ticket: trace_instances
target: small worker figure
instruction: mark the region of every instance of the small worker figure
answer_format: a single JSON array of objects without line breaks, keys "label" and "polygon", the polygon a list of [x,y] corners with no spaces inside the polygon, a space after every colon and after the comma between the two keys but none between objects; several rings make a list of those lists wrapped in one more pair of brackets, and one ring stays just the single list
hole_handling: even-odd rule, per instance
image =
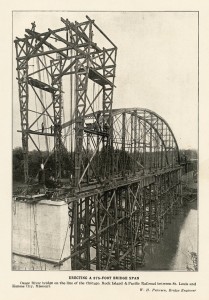
[{"label": "small worker figure", "polygon": [[104,125],[104,132],[108,132],[109,128],[109,126],[107,122],[105,122]]},{"label": "small worker figure", "polygon": [[98,127],[99,132],[101,130],[101,126],[99,120],[100,122],[101,111],[97,113],[96,120]]},{"label": "small worker figure", "polygon": [[98,131],[99,131],[99,126],[96,120],[92,125],[93,125],[93,130]]},{"label": "small worker figure", "polygon": [[97,119],[98,121],[101,115],[101,111],[100,111],[98,112],[97,113]]},{"label": "small worker figure", "polygon": [[44,123],[42,121],[42,126],[41,124],[42,130],[42,134],[44,131]]},{"label": "small worker figure", "polygon": [[21,79],[22,82],[26,82],[26,78],[27,78],[26,74],[26,70],[23,70],[23,75]]},{"label": "small worker figure", "polygon": [[40,167],[38,179],[39,179],[39,183],[41,184],[45,184],[45,174],[44,165],[45,164],[41,163],[41,167]]},{"label": "small worker figure", "polygon": [[50,128],[51,130],[51,134],[53,134],[53,126],[51,124]]},{"label": "small worker figure", "polygon": [[35,31],[36,26],[35,21],[31,23],[32,26],[31,30],[34,31]]},{"label": "small worker figure", "polygon": [[90,130],[94,129],[93,128],[93,124],[91,123],[87,123],[85,124],[87,129]]}]

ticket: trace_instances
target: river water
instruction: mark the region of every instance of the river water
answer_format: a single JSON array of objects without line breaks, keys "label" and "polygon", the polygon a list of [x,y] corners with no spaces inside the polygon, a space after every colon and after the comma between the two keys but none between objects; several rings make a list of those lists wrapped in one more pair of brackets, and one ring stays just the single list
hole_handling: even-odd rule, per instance
[{"label": "river water", "polygon": [[197,221],[198,216],[197,211],[197,202],[195,201],[189,203],[181,208],[178,215],[174,216],[171,222],[167,226],[159,243],[148,242],[145,248],[145,264],[143,267],[139,267],[139,270],[162,270],[185,271],[193,271],[195,270],[193,261],[190,253],[197,253],[198,242]]}]

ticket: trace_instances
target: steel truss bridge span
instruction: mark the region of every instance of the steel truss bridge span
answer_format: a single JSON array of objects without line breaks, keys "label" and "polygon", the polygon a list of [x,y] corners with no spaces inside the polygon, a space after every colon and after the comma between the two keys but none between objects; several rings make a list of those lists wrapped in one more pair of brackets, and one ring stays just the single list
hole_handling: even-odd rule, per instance
[{"label": "steel truss bridge span", "polygon": [[[73,269],[93,269],[104,270],[117,269],[130,270],[135,269],[144,263],[144,248],[147,241],[159,241],[167,222],[170,222],[173,215],[177,213],[181,203],[181,170],[179,159],[179,149],[174,134],[166,121],[151,110],[139,108],[113,109],[111,116],[112,129],[102,127],[107,122],[100,118],[101,110],[85,116],[83,144],[87,146],[85,153],[92,156],[82,158],[87,163],[81,170],[81,179],[74,195],[69,200],[69,213],[70,219],[72,252],[71,256]],[[74,122],[68,122],[61,127],[73,126]],[[91,169],[96,171],[91,173]]]},{"label": "steel truss bridge span", "polygon": [[[83,142],[82,163],[80,177],[78,183],[79,190],[83,186],[91,184],[108,182],[114,179],[124,178],[126,176],[144,175],[148,173],[157,171],[159,169],[175,167],[180,164],[180,159],[178,145],[174,135],[169,125],[164,119],[154,112],[150,110],[141,108],[129,108],[125,109],[113,109],[109,114],[108,120],[105,120],[101,111],[97,111],[91,114],[86,114],[83,129]],[[62,124],[62,129],[68,127],[72,133],[75,124],[75,120]],[[111,127],[105,127],[105,124],[111,124]]]}]

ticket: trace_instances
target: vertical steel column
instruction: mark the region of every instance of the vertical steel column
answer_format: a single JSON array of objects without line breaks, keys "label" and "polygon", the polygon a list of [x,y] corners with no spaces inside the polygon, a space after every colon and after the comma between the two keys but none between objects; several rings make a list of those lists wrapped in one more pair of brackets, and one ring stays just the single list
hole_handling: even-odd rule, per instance
[{"label": "vertical steel column", "polygon": [[138,144],[137,142],[138,147],[137,148],[139,161],[141,166],[141,122],[139,116],[138,118],[138,135],[137,140]]},{"label": "vertical steel column", "polygon": [[28,164],[28,125],[29,127],[28,120],[28,103],[29,99],[28,78],[28,59],[20,60],[21,53],[24,52],[25,56],[27,56],[29,51],[28,47],[28,43],[25,42],[27,41],[23,41],[21,46],[21,42],[19,40],[15,40],[16,52],[17,62],[18,84],[19,95],[20,111],[21,119],[22,141],[23,152],[24,162],[24,176],[25,182],[28,182],[29,175]]},{"label": "vertical steel column", "polygon": [[114,139],[113,134],[113,120],[112,111],[111,109],[110,120],[110,125],[109,138],[110,154],[110,163],[109,170],[110,176],[108,176],[114,178],[114,173],[116,161],[115,160],[115,150],[113,144],[114,146],[113,139]]},{"label": "vertical steel column", "polygon": [[[160,165],[159,159],[160,155],[160,146],[159,148],[160,144],[160,140],[158,136],[157,135],[156,142],[157,143],[156,146],[157,153],[156,156],[156,169],[158,169]],[[156,120],[157,124],[157,131],[159,134],[159,120],[157,116],[157,122]]]},{"label": "vertical steel column", "polygon": [[128,226],[128,230],[129,230],[128,234],[129,234],[128,240],[130,252],[129,258],[130,256],[130,263],[131,269],[134,269],[134,263],[133,259],[134,255],[134,251],[133,234],[134,236],[133,227],[132,209],[133,205],[133,196],[131,192],[131,186],[130,184],[128,191],[128,221],[129,219]]},{"label": "vertical steel column", "polygon": [[100,211],[98,197],[102,197],[98,194],[92,197],[94,197],[94,202],[95,220],[95,228],[96,242],[95,240],[96,246],[96,270],[100,270],[102,269],[101,258],[101,247],[100,232],[99,228],[100,224]]},{"label": "vertical steel column", "polygon": [[90,224],[90,212],[91,214],[90,207],[90,201],[91,203],[90,197],[86,197],[85,200],[84,206],[85,212],[85,214],[83,218],[85,219],[84,232],[85,230],[84,240],[86,241],[85,244],[85,254],[84,258],[87,271],[88,269],[89,271],[91,267],[90,262]]},{"label": "vertical steel column", "polygon": [[172,145],[171,143],[172,151],[172,167],[174,167],[176,162],[174,160],[174,141],[172,137]]},{"label": "vertical steel column", "polygon": [[155,177],[154,192],[155,200],[155,225],[156,233],[155,231],[156,236],[155,237],[157,242],[159,242],[160,238],[161,230],[160,232],[161,226],[160,228],[161,217],[160,204],[161,200],[159,196],[159,193],[160,175],[159,175]]},{"label": "vertical steel column", "polygon": [[[88,165],[89,156],[90,142],[90,135],[88,132],[86,137],[87,141],[86,145],[87,144],[86,146],[87,150],[86,148],[87,159],[88,157],[87,163]],[[89,173],[89,169],[88,167],[86,174],[87,180],[87,184],[89,184],[89,176],[90,178]],[[98,143],[98,136],[97,138],[97,145]]]},{"label": "vertical steel column", "polygon": [[72,209],[72,215],[73,229],[70,230],[73,230],[73,239],[71,240],[71,244],[72,254],[74,254],[74,257],[72,259],[72,268],[73,270],[77,270],[79,267],[78,260],[78,256],[79,255],[75,254],[78,250],[77,248],[78,242],[78,202],[76,201],[74,201]]},{"label": "vertical steel column", "polygon": [[163,193],[164,191],[163,180],[163,176],[161,173],[159,176],[159,197],[160,203],[159,207],[160,223],[160,235],[162,235],[164,230],[164,197]]},{"label": "vertical steel column", "polygon": [[53,84],[56,75],[60,75],[62,67],[62,61],[60,56],[59,59],[54,61],[51,61],[51,68],[52,82],[52,86],[56,89],[53,93],[53,99],[54,121],[54,146],[55,152],[54,150],[55,156],[55,176],[58,180],[59,179],[61,178],[61,174],[62,148],[62,130],[61,126],[62,122],[62,112],[63,108],[62,97],[62,77],[60,77],[58,81],[57,80],[55,84]]},{"label": "vertical steel column", "polygon": [[168,148],[169,150],[167,156],[168,154],[169,165],[171,168],[172,164],[172,159],[171,144],[171,134],[169,131],[168,136]]},{"label": "vertical steel column", "polygon": [[[150,156],[149,162],[150,164],[150,171],[152,171],[152,165],[153,159],[152,154],[153,156],[152,149],[153,151],[152,146],[153,146],[152,143],[153,135],[152,137],[153,131],[152,130],[152,126],[150,126],[150,154],[149,152]],[[151,125],[152,123],[152,113],[151,115]]]},{"label": "vertical steel column", "polygon": [[[144,171],[146,171],[147,164],[146,163],[146,122],[144,121],[143,132],[143,157]],[[145,110],[144,113],[144,120],[145,120],[145,115],[146,117],[145,112]]]},{"label": "vertical steel column", "polygon": [[[111,80],[112,85],[103,85],[103,106],[102,104],[103,110],[103,129],[105,125],[106,122],[109,128],[108,133],[107,144],[108,158],[109,156],[108,162],[108,166],[107,166],[109,178],[111,178],[114,168],[114,164],[113,166],[114,161],[113,156],[114,155],[113,148],[113,128],[112,107],[113,98],[114,84],[115,76],[116,62],[117,48],[115,48],[107,49],[103,48],[103,64],[102,62],[103,68],[103,76],[108,79]],[[111,69],[112,71],[109,70]]]},{"label": "vertical steel column", "polygon": [[120,255],[119,238],[119,234],[118,215],[118,210],[120,207],[119,205],[120,201],[120,197],[119,192],[120,191],[116,190],[114,198],[114,214],[113,214],[115,226],[114,227],[114,239],[113,243],[115,243],[115,258],[117,263],[116,264],[116,269],[119,269],[119,261]]},{"label": "vertical steel column", "polygon": [[[77,187],[79,182],[81,170],[82,161],[83,139],[83,135],[84,119],[86,107],[87,93],[88,80],[90,61],[90,53],[92,38],[92,24],[90,21],[88,25],[89,27],[89,41],[86,47],[86,51],[85,58],[78,59],[80,53],[76,49],[76,57],[77,55],[76,62],[75,70],[76,78],[76,93],[75,114],[75,166],[74,185],[75,189]],[[79,33],[76,36],[76,44],[78,47],[81,39]],[[75,25],[79,28],[79,23]]]},{"label": "vertical steel column", "polygon": [[[161,169],[163,169],[164,165],[164,155],[163,151],[164,149],[162,141],[161,143]],[[163,137],[164,133],[164,125],[163,127],[164,123],[161,121],[162,122],[161,127],[162,134],[162,138],[164,138],[164,135]]]},{"label": "vertical steel column", "polygon": [[137,197],[138,201],[138,213],[136,217],[137,217],[137,236],[136,253],[136,263],[140,265],[142,265],[144,261],[144,228],[143,209],[143,195],[140,181],[139,184],[138,182],[139,188]]},{"label": "vertical steel column", "polygon": [[122,163],[121,161],[122,165],[122,176],[124,177],[125,175],[127,163],[126,160],[126,151],[125,153],[126,149],[125,145],[126,129],[126,116],[125,112],[123,112],[122,117]]},{"label": "vertical steel column", "polygon": [[134,175],[136,174],[136,169],[137,165],[136,162],[137,158],[136,153],[137,149],[136,151],[137,141],[137,112],[135,109],[133,116],[133,129],[134,133],[133,134],[134,150]]},{"label": "vertical steel column", "polygon": [[[128,219],[129,213],[129,186],[126,186],[125,189],[125,211],[124,228],[124,236],[126,240],[126,246],[124,251],[126,251],[128,250],[130,246],[128,245],[130,245],[129,240],[129,236],[130,234],[128,224],[129,226],[129,217]],[[124,264],[125,268],[128,268],[128,263],[127,256],[125,256],[124,260]]]},{"label": "vertical steel column", "polygon": [[134,137],[133,130],[133,126],[134,128],[133,123],[134,125],[133,119],[133,115],[131,112],[131,125],[130,123],[131,127],[130,140],[130,147],[131,161],[131,167],[132,165],[131,171],[133,171],[133,135]]},{"label": "vertical steel column", "polygon": [[[167,152],[168,142],[168,129],[166,126],[165,131],[165,138],[164,139],[166,148],[165,146],[165,161],[166,159]],[[165,162],[165,167],[166,165],[166,160]]]},{"label": "vertical steel column", "polygon": [[150,241],[152,238],[152,184],[149,184],[148,188],[149,186],[148,198],[149,212],[148,221],[149,219],[148,223],[149,239]]}]

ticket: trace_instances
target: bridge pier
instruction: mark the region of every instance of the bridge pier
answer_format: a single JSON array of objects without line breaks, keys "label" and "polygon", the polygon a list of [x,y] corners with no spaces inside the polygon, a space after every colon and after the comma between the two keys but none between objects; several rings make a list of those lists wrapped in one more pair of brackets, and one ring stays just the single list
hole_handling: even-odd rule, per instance
[{"label": "bridge pier", "polygon": [[13,270],[71,270],[71,261],[68,260],[59,265],[59,262],[70,253],[69,233],[68,224],[69,221],[67,212],[68,208],[66,203],[63,201],[58,201],[42,200],[38,202],[28,201],[22,199],[14,201],[13,206],[13,238],[12,242],[13,246]]}]

